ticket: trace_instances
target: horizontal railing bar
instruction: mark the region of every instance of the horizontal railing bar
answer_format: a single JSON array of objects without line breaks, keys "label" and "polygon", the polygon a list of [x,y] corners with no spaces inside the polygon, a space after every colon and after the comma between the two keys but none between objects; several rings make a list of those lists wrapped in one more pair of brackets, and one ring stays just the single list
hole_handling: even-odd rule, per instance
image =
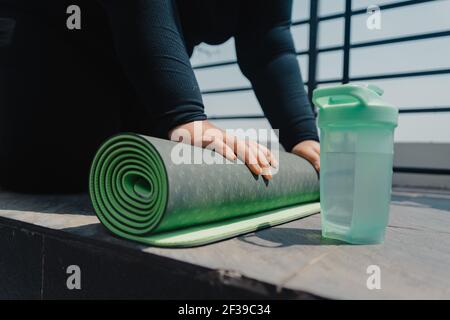
[{"label": "horizontal railing bar", "polygon": [[[385,74],[366,76],[351,77],[349,81],[366,81],[371,80],[390,79],[401,78],[416,77],[436,75],[441,75],[450,74],[450,69],[438,69],[436,70],[432,70],[409,72],[401,73]],[[251,86],[246,86],[244,87],[238,87],[222,89],[216,89],[203,91],[202,94],[206,95],[215,94],[231,93],[247,91],[253,90]],[[338,79],[334,79],[318,80],[316,84],[340,83],[343,80],[339,77]],[[307,85],[307,82],[304,84]]]},{"label": "horizontal railing bar", "polygon": [[[365,42],[354,43],[350,45],[350,49],[365,47],[377,46],[380,45],[397,43],[435,38],[444,37],[450,36],[450,29],[445,31],[441,31],[428,33],[411,35],[399,37],[377,40]],[[319,53],[332,51],[343,50],[342,44],[337,46],[333,46],[321,48],[317,49]],[[306,50],[297,52],[297,55],[307,54],[309,52]]]},{"label": "horizontal railing bar", "polygon": [[385,39],[366,42],[355,43],[351,45],[351,49],[356,48],[376,46],[381,45],[399,43],[404,42],[421,40],[428,39],[450,36],[450,30],[445,31],[441,31],[422,34],[411,35],[399,37]]},{"label": "horizontal railing bar", "polygon": [[[388,4],[382,5],[379,6],[380,10],[387,10],[404,7],[425,3],[435,1],[437,0],[410,0]],[[322,16],[318,18],[320,23],[322,21],[332,20],[342,18],[345,16],[345,12],[341,12],[343,13],[338,13]],[[294,27],[295,26],[302,25],[310,23],[310,19],[302,19],[291,22]],[[351,15],[358,15],[367,13],[367,9],[359,9],[355,10],[352,10]]]},{"label": "horizontal railing bar", "polygon": [[[450,74],[450,69],[438,69],[436,70],[418,71],[412,72],[398,73],[388,74],[384,74],[369,76],[365,76],[351,77],[349,81],[363,81],[370,80],[391,79],[398,78],[419,77],[424,76],[439,75]],[[343,80],[340,78],[336,78],[334,79],[318,80],[317,83],[320,84],[338,83]]]},{"label": "horizontal railing bar", "polygon": [[[387,10],[404,7],[431,2],[437,0],[407,0],[409,1],[405,1],[388,4],[382,5],[379,6],[380,10],[384,11]],[[319,17],[319,21],[333,20],[345,17],[345,12],[341,12],[343,13],[338,13],[325,16]],[[362,9],[352,10],[351,15],[352,16],[356,15],[365,14],[367,13],[367,9]],[[305,23],[305,20],[301,20],[300,23],[296,24],[296,25],[308,23],[307,20]]]},{"label": "horizontal railing bar", "polygon": [[406,173],[421,174],[442,175],[450,175],[450,169],[436,168],[431,168],[411,167],[394,167],[393,170],[396,173]]},{"label": "horizontal railing bar", "polygon": [[246,115],[235,115],[217,116],[208,116],[208,119],[211,120],[231,120],[258,119],[263,119],[267,118],[263,115],[259,114],[255,114],[253,115],[250,114]]},{"label": "horizontal railing bar", "polygon": [[429,108],[411,108],[399,109],[399,113],[406,114],[425,113],[433,113],[450,112],[450,107],[431,107]]},{"label": "horizontal railing bar", "polygon": [[342,83],[342,78],[335,78],[337,79],[333,79],[317,80],[316,83],[319,84],[327,84],[338,83]]},{"label": "horizontal railing bar", "polygon": [[293,26],[297,26],[301,25],[308,24],[310,23],[310,19],[302,19],[300,20],[292,21],[291,25]]},{"label": "horizontal railing bar", "polygon": [[417,77],[424,76],[437,75],[450,74],[450,69],[437,69],[433,70],[419,71],[400,73],[384,74],[369,76],[367,76],[351,77],[351,81],[371,80],[388,79],[398,78]]},{"label": "horizontal railing bar", "polygon": [[[194,70],[205,69],[213,68],[217,67],[221,67],[226,66],[233,65],[237,64],[237,60],[230,60],[226,61],[222,61],[214,63],[197,65],[192,67]],[[307,50],[303,50],[302,51],[298,51],[297,50],[296,55],[306,55],[310,52]]]},{"label": "horizontal railing bar", "polygon": [[[438,69],[436,70],[432,70],[409,72],[402,73],[384,74],[368,76],[351,77],[349,81],[364,81],[371,80],[390,79],[401,78],[416,77],[436,75],[441,75],[450,74],[450,69]],[[202,94],[207,95],[211,94],[232,93],[237,92],[248,91],[252,90],[252,86],[246,86],[244,87],[240,87],[221,89],[207,90],[202,92]],[[319,84],[338,83],[342,81],[341,77],[338,79],[334,79],[318,80],[317,83]],[[307,85],[307,82],[304,83]]]},{"label": "horizontal railing bar", "polygon": [[247,91],[253,90],[251,86],[247,86],[245,87],[238,87],[222,89],[216,89],[203,91],[201,92],[203,95],[220,94],[227,93],[231,93]]},{"label": "horizontal railing bar", "polygon": [[[409,0],[405,1],[397,2],[381,5],[379,6],[380,10],[387,10],[399,8],[416,5],[420,4],[427,3],[435,2],[437,0]],[[363,14],[367,13],[367,9],[363,8],[361,9],[353,10],[351,15],[356,15]]]},{"label": "horizontal railing bar", "polygon": [[[380,45],[391,44],[404,42],[421,40],[437,38],[450,36],[450,30],[445,31],[441,31],[429,33],[412,35],[405,36],[385,39],[371,41],[365,42],[354,43],[350,45],[350,49],[360,48],[365,47],[379,46]],[[326,52],[334,51],[343,50],[343,46],[329,46],[331,47],[319,48],[318,51],[319,53]],[[307,51],[303,51],[296,54],[303,54],[307,53]]]},{"label": "horizontal railing bar", "polygon": [[[433,113],[450,112],[450,107],[423,107],[421,108],[400,108],[399,111],[400,114],[404,114],[425,113]],[[229,120],[252,119],[262,119],[266,118],[265,115],[261,114],[248,114],[244,115],[230,115],[220,116],[218,115],[212,116],[207,117],[212,120]]]},{"label": "horizontal railing bar", "polygon": [[193,66],[193,68],[194,70],[212,68],[216,67],[220,67],[227,66],[237,64],[237,60],[229,60],[227,61],[223,61],[215,63],[207,64],[203,64],[195,66]]},{"label": "horizontal railing bar", "polygon": [[[422,34],[412,35],[405,36],[372,41],[356,43],[350,45],[350,49],[375,46],[405,42],[437,38],[450,36],[450,30],[445,31],[441,31]],[[204,69],[218,67],[227,66],[237,64],[237,60],[229,60],[215,63],[199,65],[193,67],[193,69]],[[344,46],[329,46],[331,47],[320,48],[317,50],[319,53],[335,51],[342,50]],[[308,50],[296,51],[296,55],[306,55],[310,52]]]}]

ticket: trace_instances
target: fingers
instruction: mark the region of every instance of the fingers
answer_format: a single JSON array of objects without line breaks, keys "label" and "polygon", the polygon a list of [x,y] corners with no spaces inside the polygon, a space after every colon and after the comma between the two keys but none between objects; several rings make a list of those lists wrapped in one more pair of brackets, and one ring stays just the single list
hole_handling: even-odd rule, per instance
[{"label": "fingers", "polygon": [[247,141],[236,139],[234,145],[235,151],[240,159],[244,161],[244,162],[255,175],[262,175],[265,179],[269,180],[273,178],[271,167],[277,166],[278,164],[275,158],[267,148],[251,140]]},{"label": "fingers", "polygon": [[263,171],[259,164],[257,153],[256,153],[254,148],[250,148],[247,143],[246,144],[244,140],[236,139],[235,142],[234,147],[235,145],[235,151],[238,157],[239,158],[244,162],[253,174],[258,175],[262,174]]},{"label": "fingers", "polygon": [[226,144],[222,135],[216,136],[207,136],[205,135],[203,139],[203,147],[213,150],[220,154],[227,159],[231,161],[233,161],[237,159],[237,157],[234,151],[230,146]]},{"label": "fingers", "polygon": [[214,142],[209,145],[208,144],[208,148],[212,147],[216,152],[220,154],[227,159],[231,161],[233,161],[237,159],[237,157],[235,153],[224,141],[219,139],[215,139]]},{"label": "fingers", "polygon": [[250,140],[252,141],[249,141],[250,144],[255,146],[259,149],[257,150],[261,150],[266,159],[267,159],[272,167],[277,168],[278,166],[278,162],[271,152],[268,148],[261,144],[255,143],[257,142]]},{"label": "fingers", "polygon": [[262,174],[264,178],[268,180],[272,179],[271,166],[270,158],[269,158],[268,154],[269,154],[267,149],[261,145],[253,141],[252,141],[248,143],[248,147],[252,150],[253,153],[257,155],[258,164],[262,170]]},{"label": "fingers", "polygon": [[317,171],[320,171],[320,153],[316,150],[313,148],[302,148],[302,149],[298,151],[298,155],[302,156],[303,157],[307,160],[314,166]]},{"label": "fingers", "polygon": [[313,149],[315,153],[314,159],[313,162],[312,162],[317,171],[320,171],[320,146],[319,144],[315,144],[314,146],[313,144]]},{"label": "fingers", "polygon": [[317,160],[315,160],[313,166],[314,164],[315,169],[318,171],[320,171],[320,154],[317,154]]},{"label": "fingers", "polygon": [[221,130],[213,127],[208,129],[202,136],[202,146],[205,148],[212,149],[227,159],[233,161],[238,158],[242,160],[252,173],[256,175],[261,175],[267,180],[272,179],[271,165],[272,167],[278,166],[278,164],[271,152],[265,147],[251,140],[247,141],[240,139]]},{"label": "fingers", "polygon": [[318,143],[314,143],[312,146],[315,151],[320,155],[320,144]]},{"label": "fingers", "polygon": [[306,159],[307,160],[312,164],[317,171],[320,171],[320,144],[318,141],[312,140],[306,140],[302,142],[301,142],[294,146],[291,152]]}]

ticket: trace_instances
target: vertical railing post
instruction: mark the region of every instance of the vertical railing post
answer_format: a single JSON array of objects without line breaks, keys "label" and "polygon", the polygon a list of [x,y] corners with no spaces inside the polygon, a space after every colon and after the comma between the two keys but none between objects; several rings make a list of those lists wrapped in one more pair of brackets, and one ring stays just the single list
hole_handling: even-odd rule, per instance
[{"label": "vertical railing post", "polygon": [[[310,0],[310,13],[309,34],[308,67],[308,94],[310,101],[312,98],[313,90],[317,87],[317,74],[318,52],[318,39],[319,17],[319,0]],[[314,109],[314,106],[311,107]]]},{"label": "vertical railing post", "polygon": [[345,25],[344,29],[344,33],[343,56],[343,64],[342,83],[348,83],[350,79],[350,57],[351,35],[351,31],[352,9],[352,0],[346,0],[345,5],[345,12],[344,21]]}]

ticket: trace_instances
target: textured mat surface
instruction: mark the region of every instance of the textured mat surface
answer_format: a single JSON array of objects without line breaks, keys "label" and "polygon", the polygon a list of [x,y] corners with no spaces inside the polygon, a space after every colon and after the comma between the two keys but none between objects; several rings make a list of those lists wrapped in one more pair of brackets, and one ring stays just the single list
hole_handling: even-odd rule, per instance
[{"label": "textured mat surface", "polygon": [[[183,155],[180,144],[165,140],[133,134],[122,134],[113,137],[103,144],[96,156],[92,165],[90,177],[90,196],[96,212],[102,224],[118,236],[156,246],[181,247],[202,245],[300,218],[320,211],[319,201],[319,183],[317,174],[314,169],[306,160],[288,153],[280,152],[279,161],[279,169],[271,181],[266,181],[261,177],[255,177],[241,161],[225,164],[221,163],[209,164],[204,161],[200,164],[174,162],[172,158]],[[183,150],[189,150],[205,159],[210,159],[215,154],[209,150],[189,146]]]}]

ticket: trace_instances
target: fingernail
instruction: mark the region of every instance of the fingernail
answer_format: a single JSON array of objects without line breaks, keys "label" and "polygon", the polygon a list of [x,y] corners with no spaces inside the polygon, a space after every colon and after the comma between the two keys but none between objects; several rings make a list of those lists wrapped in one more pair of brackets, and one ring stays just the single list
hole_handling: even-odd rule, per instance
[{"label": "fingernail", "polygon": [[271,172],[270,167],[265,167],[267,168],[262,168],[262,174],[265,175],[271,175]]},{"label": "fingernail", "polygon": [[279,167],[278,166],[278,163],[274,158],[271,162],[271,166],[275,168]]}]

